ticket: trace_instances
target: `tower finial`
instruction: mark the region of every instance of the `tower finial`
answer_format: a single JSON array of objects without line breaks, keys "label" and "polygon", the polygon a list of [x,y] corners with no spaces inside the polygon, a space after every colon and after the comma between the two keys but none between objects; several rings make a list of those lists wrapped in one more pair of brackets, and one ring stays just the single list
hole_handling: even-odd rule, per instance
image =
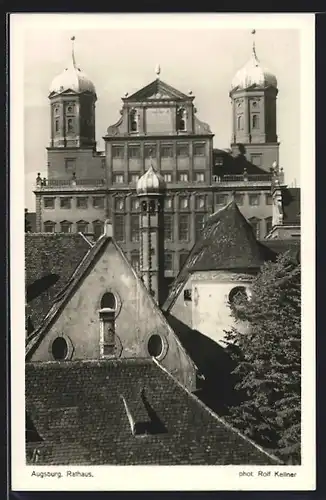
[{"label": "tower finial", "polygon": [[253,37],[253,42],[252,49],[254,56],[256,56],[255,43],[255,37],[256,31],[254,28],[251,32],[251,33]]},{"label": "tower finial", "polygon": [[74,46],[75,36],[73,36],[71,37],[72,45],[72,58],[73,66],[76,67],[75,56],[74,50]]},{"label": "tower finial", "polygon": [[159,76],[161,72],[161,68],[159,64],[158,64],[155,69],[156,75]]}]

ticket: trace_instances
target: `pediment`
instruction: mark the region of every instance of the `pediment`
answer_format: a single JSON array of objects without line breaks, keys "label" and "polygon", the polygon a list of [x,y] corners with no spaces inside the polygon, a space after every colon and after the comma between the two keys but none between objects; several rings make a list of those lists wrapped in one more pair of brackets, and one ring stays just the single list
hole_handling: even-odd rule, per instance
[{"label": "pediment", "polygon": [[149,101],[158,100],[186,100],[188,101],[193,99],[193,96],[190,97],[159,79],[156,79],[148,85],[139,90],[130,96],[129,96],[123,100],[128,101],[138,101],[151,100]]}]

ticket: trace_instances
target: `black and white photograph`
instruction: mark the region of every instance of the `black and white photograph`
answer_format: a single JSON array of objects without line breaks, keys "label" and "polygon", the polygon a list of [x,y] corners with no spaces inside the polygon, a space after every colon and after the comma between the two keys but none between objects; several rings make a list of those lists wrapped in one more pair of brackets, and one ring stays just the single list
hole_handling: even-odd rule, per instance
[{"label": "black and white photograph", "polygon": [[132,14],[68,14],[11,14],[11,126],[16,140],[11,139],[11,254],[11,282],[12,416],[13,477],[19,488],[44,489],[147,489],[313,489],[315,475],[314,422],[314,153],[314,19],[312,15]]}]

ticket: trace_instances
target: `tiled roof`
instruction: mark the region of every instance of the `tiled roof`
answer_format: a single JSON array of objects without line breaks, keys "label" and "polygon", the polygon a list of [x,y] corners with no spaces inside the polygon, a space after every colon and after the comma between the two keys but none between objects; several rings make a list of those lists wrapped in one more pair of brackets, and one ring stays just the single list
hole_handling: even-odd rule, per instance
[{"label": "tiled roof", "polygon": [[277,254],[286,253],[284,252],[289,252],[291,256],[296,260],[300,257],[300,239],[280,239],[274,238],[276,239],[271,239],[263,240],[262,243],[266,246],[271,249]]},{"label": "tiled roof", "polygon": [[[213,152],[213,174],[218,176],[231,175],[242,175],[244,172],[245,168],[248,175],[265,175],[270,173],[248,161],[244,154],[240,154],[234,157],[232,154],[222,150],[214,149]],[[223,165],[216,165],[216,159],[223,156]]]},{"label": "tiled roof", "polygon": [[279,463],[276,458],[268,454],[228,425],[181,385],[163,367],[153,360],[125,359],[119,360],[36,363],[26,363],[26,411],[34,438],[27,445],[27,462],[33,464],[32,455],[39,457],[36,465],[144,465],[149,464],[174,465],[228,465],[275,465]]},{"label": "tiled roof", "polygon": [[301,221],[300,212],[300,188],[282,188],[282,203],[284,216],[283,217],[283,225],[300,225],[300,219]]},{"label": "tiled roof", "polygon": [[26,317],[30,316],[34,329],[38,327],[52,305],[54,297],[59,293],[69,280],[71,276],[82,259],[91,247],[90,243],[79,234],[49,233],[25,233],[25,264],[26,286],[26,298],[27,302],[26,313]]},{"label": "tiled roof", "polygon": [[173,284],[168,298],[163,307],[164,310],[168,310],[176,299],[188,277],[189,273],[196,271],[235,270],[257,270],[262,266],[264,262],[275,258],[275,253],[257,241],[252,228],[238,208],[235,201],[231,201],[228,205],[209,217],[202,232],[202,236],[195,244],[178,276]]}]

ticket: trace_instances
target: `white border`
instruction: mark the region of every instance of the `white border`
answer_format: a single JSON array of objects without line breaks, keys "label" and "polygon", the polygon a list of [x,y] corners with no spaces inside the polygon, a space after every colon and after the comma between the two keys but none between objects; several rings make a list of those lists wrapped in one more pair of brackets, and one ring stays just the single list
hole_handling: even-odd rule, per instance
[{"label": "white border", "polygon": [[[314,120],[315,103],[314,98],[315,81],[314,54],[314,14],[216,14],[84,14],[10,14],[10,21],[10,101],[11,205],[10,210],[11,280],[11,342],[12,392],[11,396],[12,434],[12,490],[103,490],[207,490],[310,490],[315,488],[315,322],[314,318],[315,292],[315,242],[314,183],[315,179]],[[123,28],[142,29],[200,29],[204,28],[229,29],[265,29],[299,29],[301,36],[301,131],[298,141],[301,149],[302,250],[303,334],[302,346],[303,372],[302,390],[303,394],[302,419],[302,466],[287,467],[183,466],[165,467],[161,466],[113,467],[40,467],[44,471],[60,471],[63,477],[42,479],[30,476],[34,467],[25,465],[24,443],[25,439],[24,418],[24,340],[25,322],[24,315],[25,305],[24,282],[24,155],[23,76],[24,52],[22,31],[26,28],[45,29],[48,23],[55,24],[62,29],[119,29]],[[239,471],[254,471],[255,476],[258,469],[271,471],[271,477],[259,478],[239,477]],[[68,470],[92,471],[93,478],[67,478],[64,472]],[[289,472],[296,471],[296,477],[273,479],[274,470],[284,470]]]}]

